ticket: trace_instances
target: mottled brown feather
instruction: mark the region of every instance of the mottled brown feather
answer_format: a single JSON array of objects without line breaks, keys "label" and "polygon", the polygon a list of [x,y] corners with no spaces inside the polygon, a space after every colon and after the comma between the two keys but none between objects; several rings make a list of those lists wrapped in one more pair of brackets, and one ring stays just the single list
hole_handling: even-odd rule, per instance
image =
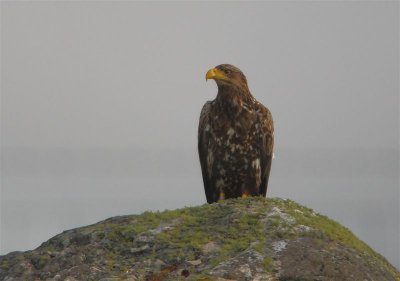
[{"label": "mottled brown feather", "polygon": [[252,96],[247,85],[247,79],[239,69],[231,65],[224,64],[216,67],[224,72],[229,79],[221,82],[216,80],[218,87],[218,93],[216,99],[207,102],[201,111],[198,134],[198,148],[207,203],[217,202],[220,198],[220,192],[224,193],[224,198],[232,198],[239,197],[245,194],[266,196],[273,153],[274,137],[273,119],[270,111]]}]

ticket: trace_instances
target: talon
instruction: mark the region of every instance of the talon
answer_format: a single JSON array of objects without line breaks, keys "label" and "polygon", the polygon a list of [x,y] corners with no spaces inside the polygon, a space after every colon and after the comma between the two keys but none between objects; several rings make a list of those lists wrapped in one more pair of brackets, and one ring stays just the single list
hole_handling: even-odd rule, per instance
[{"label": "talon", "polygon": [[242,194],[241,198],[245,198],[249,197],[249,193],[246,192],[242,193]]}]

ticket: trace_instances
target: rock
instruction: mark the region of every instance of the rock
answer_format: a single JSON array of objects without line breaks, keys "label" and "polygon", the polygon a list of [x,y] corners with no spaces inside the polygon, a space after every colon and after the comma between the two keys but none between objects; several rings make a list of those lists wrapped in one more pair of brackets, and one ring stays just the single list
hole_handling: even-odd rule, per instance
[{"label": "rock", "polygon": [[203,262],[199,259],[197,260],[191,261],[187,261],[188,263],[194,266],[197,266],[201,264]]},{"label": "rock", "polygon": [[89,244],[91,239],[90,235],[79,233],[77,233],[73,235],[70,240],[70,243],[72,243],[82,246],[80,245],[85,245]]},{"label": "rock", "polygon": [[0,281],[52,281],[63,280],[67,281],[90,280],[113,281],[157,281],[180,280],[213,281],[282,281],[286,280],[357,281],[393,281],[400,280],[400,273],[382,257],[357,238],[347,229],[335,222],[289,200],[256,198],[226,200],[219,203],[156,213],[146,212],[141,215],[122,216],[111,218],[93,225],[66,231],[52,238],[33,251],[21,252],[13,252],[0,257]]},{"label": "rock", "polygon": [[72,277],[68,277],[63,281],[78,281],[76,278]]},{"label": "rock", "polygon": [[132,253],[138,253],[143,252],[150,249],[150,246],[147,244],[141,247],[135,248],[131,248],[130,251]]},{"label": "rock", "polygon": [[287,242],[283,240],[281,241],[276,241],[272,243],[272,247],[275,253],[278,253],[285,249],[287,245]]},{"label": "rock", "polygon": [[218,246],[214,241],[209,241],[209,242],[205,244],[202,248],[203,252],[206,254],[207,254],[217,251],[219,247]]},{"label": "rock", "polygon": [[254,278],[257,273],[261,273],[265,271],[263,268],[264,255],[254,250],[248,250],[228,260],[221,263],[210,271],[210,275],[237,280],[244,280],[242,281],[254,280]]}]

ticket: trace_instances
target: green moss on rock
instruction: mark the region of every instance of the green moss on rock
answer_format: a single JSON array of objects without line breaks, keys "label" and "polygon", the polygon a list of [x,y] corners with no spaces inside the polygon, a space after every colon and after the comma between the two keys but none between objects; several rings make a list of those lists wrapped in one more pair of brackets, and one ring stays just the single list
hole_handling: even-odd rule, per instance
[{"label": "green moss on rock", "polygon": [[214,204],[207,204],[200,206],[160,212],[146,212],[140,215],[123,216],[111,218],[96,224],[63,232],[44,243],[36,250],[23,253],[15,253],[0,257],[0,280],[11,278],[18,280],[35,280],[38,276],[44,280],[50,280],[56,276],[62,280],[73,277],[78,280],[133,280],[217,280],[221,278],[234,280],[317,280],[325,278],[332,280],[400,280],[398,271],[346,228],[324,216],[318,215],[312,210],[289,200],[257,198],[233,199]]}]

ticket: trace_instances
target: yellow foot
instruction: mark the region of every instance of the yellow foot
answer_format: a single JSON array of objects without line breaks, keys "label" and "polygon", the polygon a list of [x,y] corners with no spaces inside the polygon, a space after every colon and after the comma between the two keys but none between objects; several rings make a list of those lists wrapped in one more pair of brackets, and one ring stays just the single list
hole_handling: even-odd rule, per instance
[{"label": "yellow foot", "polygon": [[244,192],[241,197],[242,198],[248,198],[249,196],[250,195],[246,192]]},{"label": "yellow foot", "polygon": [[225,200],[225,193],[221,191],[219,195],[219,199],[218,200],[220,201]]}]

